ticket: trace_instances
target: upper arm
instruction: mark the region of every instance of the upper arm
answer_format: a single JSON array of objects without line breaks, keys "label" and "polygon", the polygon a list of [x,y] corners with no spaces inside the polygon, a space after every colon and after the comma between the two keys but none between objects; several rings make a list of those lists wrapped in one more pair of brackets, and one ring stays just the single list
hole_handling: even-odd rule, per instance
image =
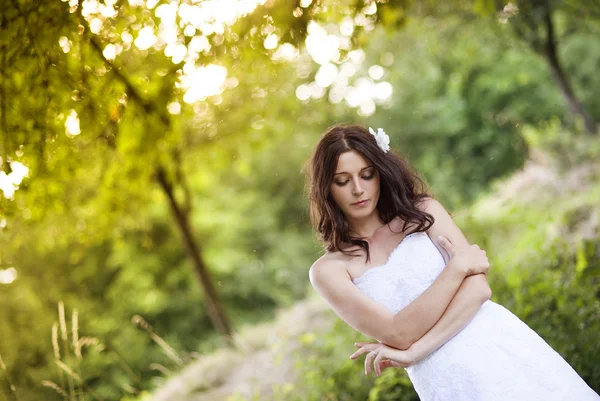
[{"label": "upper arm", "polygon": [[[438,248],[447,264],[449,256],[443,247],[439,243],[438,236],[442,236],[448,239],[453,245],[458,247],[469,246],[469,242],[459,227],[455,223],[450,215],[440,202],[432,198],[426,198],[419,206],[422,210],[432,215],[435,220],[434,224],[427,230],[427,232],[435,246]],[[491,294],[489,286],[487,282],[487,277],[481,273],[477,275],[469,276],[465,280],[476,283],[475,286],[483,291],[483,295],[489,294],[488,299]],[[472,284],[468,287],[474,288]]]},{"label": "upper arm", "polygon": [[450,215],[440,202],[432,198],[427,198],[419,204],[420,209],[432,215],[435,220],[434,224],[427,230],[427,232],[435,246],[439,249],[446,263],[448,262],[449,256],[439,243],[438,236],[442,236],[446,238],[455,246],[459,247],[464,246],[468,246],[469,242],[458,226],[455,223]]},{"label": "upper arm", "polygon": [[360,332],[388,344],[395,331],[393,325],[394,313],[389,309],[366,296],[354,285],[343,266],[338,263],[318,259],[309,270],[309,278],[314,289],[331,307],[337,315],[349,325]]}]

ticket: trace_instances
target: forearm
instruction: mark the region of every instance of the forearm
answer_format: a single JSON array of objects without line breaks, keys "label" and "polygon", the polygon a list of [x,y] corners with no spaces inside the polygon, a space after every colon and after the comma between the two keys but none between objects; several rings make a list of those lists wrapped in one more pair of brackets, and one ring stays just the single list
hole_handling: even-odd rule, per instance
[{"label": "forearm", "polygon": [[394,329],[391,339],[385,344],[401,349],[406,349],[412,344],[428,332],[440,319],[459,290],[465,279],[465,275],[448,264],[432,284],[418,297],[394,316]]},{"label": "forearm", "polygon": [[482,304],[490,298],[491,294],[485,275],[479,274],[480,275],[469,276],[464,280],[457,293],[440,319],[427,333],[410,347],[418,356],[417,361],[427,356],[436,350],[448,341],[458,333],[469,323],[479,310]]}]

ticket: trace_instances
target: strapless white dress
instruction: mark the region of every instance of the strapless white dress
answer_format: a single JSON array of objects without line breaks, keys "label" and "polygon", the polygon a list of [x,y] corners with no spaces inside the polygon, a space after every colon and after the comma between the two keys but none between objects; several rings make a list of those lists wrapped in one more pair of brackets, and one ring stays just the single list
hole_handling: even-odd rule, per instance
[{"label": "strapless white dress", "polygon": [[[488,300],[464,329],[430,355],[406,370],[421,401],[600,401],[600,397],[584,381],[565,360],[536,333],[505,307]],[[408,235],[392,252],[384,265],[371,268],[353,281],[362,293],[396,313],[409,304],[428,288],[445,266],[443,257],[426,232],[417,232]]]}]

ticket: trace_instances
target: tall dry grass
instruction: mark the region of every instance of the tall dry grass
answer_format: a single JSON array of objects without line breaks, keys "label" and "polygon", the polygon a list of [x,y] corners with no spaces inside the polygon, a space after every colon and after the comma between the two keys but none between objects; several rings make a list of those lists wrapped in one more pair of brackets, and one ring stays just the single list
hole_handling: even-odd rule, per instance
[{"label": "tall dry grass", "polygon": [[[99,401],[104,401],[100,395],[87,385],[82,368],[82,362],[85,354],[84,349],[89,348],[99,352],[105,352],[115,357],[124,373],[128,376],[133,385],[128,385],[125,391],[130,395],[138,396],[142,392],[138,387],[141,382],[141,376],[135,372],[122,356],[120,352],[107,341],[102,341],[96,337],[86,336],[81,336],[79,330],[79,312],[75,307],[71,313],[71,320],[67,322],[64,302],[59,300],[57,310],[58,318],[51,327],[51,338],[54,361],[57,368],[57,381],[43,380],[42,386],[52,389],[66,401],[85,401],[92,399]],[[152,325],[141,316],[136,314],[131,318],[131,323],[146,333],[149,337],[175,365],[178,370],[192,360],[197,359],[198,353],[179,353],[164,339],[156,333]],[[151,363],[148,368],[165,376],[171,376],[171,370],[162,364],[156,363]],[[0,359],[0,365],[4,365]]]}]

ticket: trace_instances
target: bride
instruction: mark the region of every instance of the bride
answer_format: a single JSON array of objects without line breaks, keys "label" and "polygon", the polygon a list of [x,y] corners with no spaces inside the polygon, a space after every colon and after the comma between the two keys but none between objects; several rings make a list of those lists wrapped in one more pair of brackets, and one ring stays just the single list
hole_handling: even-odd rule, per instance
[{"label": "bride", "polygon": [[354,344],[360,348],[349,357],[354,359],[366,353],[365,374],[369,373],[372,362],[377,375],[387,367],[404,367],[421,400],[460,401],[554,400],[599,401],[599,397],[560,355],[522,321],[504,307],[491,301],[491,291],[486,278],[489,266],[485,251],[468,241],[442,205],[423,190],[423,183],[405,161],[389,150],[389,138],[381,128],[376,132],[359,125],[337,125],[328,129],[321,138],[310,161],[308,174],[311,220],[327,250],[310,268],[309,277],[313,288],[348,325],[379,342]]}]

